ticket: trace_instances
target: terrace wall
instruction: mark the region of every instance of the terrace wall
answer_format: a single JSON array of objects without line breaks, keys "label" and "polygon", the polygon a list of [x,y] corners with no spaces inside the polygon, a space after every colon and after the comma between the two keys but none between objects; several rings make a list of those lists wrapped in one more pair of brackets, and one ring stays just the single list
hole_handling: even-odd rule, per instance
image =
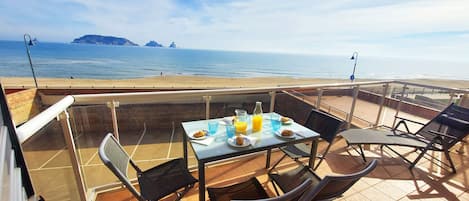
[{"label": "terrace wall", "polygon": [[42,106],[41,102],[36,88],[29,89],[15,92],[7,95],[7,100],[8,104],[13,120],[16,125],[20,125],[36,115],[41,112]]}]

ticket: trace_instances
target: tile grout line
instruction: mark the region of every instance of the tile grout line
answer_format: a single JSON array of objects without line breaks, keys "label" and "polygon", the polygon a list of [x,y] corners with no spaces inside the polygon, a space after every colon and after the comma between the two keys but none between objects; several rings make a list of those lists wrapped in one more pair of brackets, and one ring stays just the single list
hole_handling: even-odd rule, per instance
[{"label": "tile grout line", "polygon": [[95,159],[94,158],[98,153],[98,151],[96,151],[84,165],[89,165],[89,163],[93,160],[91,159]]},{"label": "tile grout line", "polygon": [[138,141],[130,156],[130,158],[134,158],[133,157],[138,147],[143,139],[144,136],[146,132],[146,122],[144,122],[144,128],[142,132],[141,136]]},{"label": "tile grout line", "polygon": [[[30,171],[42,171],[47,170],[64,169],[70,168],[73,166],[62,166],[58,167],[54,167],[42,168],[31,169]],[[160,161],[164,161],[168,160],[164,158],[162,159],[157,159],[141,160],[137,160],[134,162],[147,162]],[[82,165],[82,167],[89,167],[100,166],[104,166],[104,164],[89,164],[87,165]],[[191,158],[196,158],[194,157],[188,157]],[[171,157],[170,159],[172,159]]]},{"label": "tile grout line", "polygon": [[166,159],[169,159],[170,157],[171,150],[174,136],[175,130],[174,121],[172,121],[172,129],[171,136],[170,138],[168,151]]},{"label": "tile grout line", "polygon": [[[66,150],[67,146],[63,146],[63,148],[62,148],[50,158],[45,162],[38,168],[36,169],[41,169],[45,167],[43,166],[45,166],[51,161],[56,158],[59,154]],[[74,140],[78,139],[82,134],[78,135],[78,136],[74,138]]]}]

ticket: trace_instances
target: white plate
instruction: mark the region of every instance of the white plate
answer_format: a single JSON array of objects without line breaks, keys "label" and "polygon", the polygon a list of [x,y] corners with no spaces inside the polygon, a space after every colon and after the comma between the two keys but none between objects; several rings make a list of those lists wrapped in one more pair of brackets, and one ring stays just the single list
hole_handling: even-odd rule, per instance
[{"label": "white plate", "polygon": [[274,134],[282,138],[295,138],[295,135],[296,133],[297,132],[293,131],[293,135],[289,136],[285,136],[281,135],[281,132],[283,131],[278,130],[280,131],[275,131]]},{"label": "white plate", "polygon": [[242,145],[240,145],[236,144],[236,135],[235,137],[229,138],[227,141],[228,144],[235,147],[246,147],[250,145],[250,140],[248,138],[244,137],[243,136],[244,141]]},{"label": "white plate", "polygon": [[294,122],[290,117],[289,121],[283,122],[281,122],[283,126],[284,125],[289,125],[293,123]]},{"label": "white plate", "polygon": [[201,130],[205,132],[205,135],[203,137],[199,137],[199,138],[193,136],[194,134],[198,132],[199,131],[194,132],[190,135],[189,136],[190,139],[197,140],[202,140],[207,138],[208,132],[207,130]]}]

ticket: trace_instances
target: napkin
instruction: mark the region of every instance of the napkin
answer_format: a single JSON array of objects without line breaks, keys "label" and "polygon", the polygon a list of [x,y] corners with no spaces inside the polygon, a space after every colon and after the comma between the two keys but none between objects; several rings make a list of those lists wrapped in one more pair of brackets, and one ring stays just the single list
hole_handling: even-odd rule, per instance
[{"label": "napkin", "polygon": [[231,125],[232,123],[232,121],[233,117],[223,117],[225,118],[221,119],[219,123],[222,125]]},{"label": "napkin", "polygon": [[251,145],[255,145],[258,139],[257,137],[242,135],[249,140]]},{"label": "napkin", "polygon": [[207,146],[211,144],[215,139],[214,137],[208,137],[202,140],[191,140],[191,142]]}]

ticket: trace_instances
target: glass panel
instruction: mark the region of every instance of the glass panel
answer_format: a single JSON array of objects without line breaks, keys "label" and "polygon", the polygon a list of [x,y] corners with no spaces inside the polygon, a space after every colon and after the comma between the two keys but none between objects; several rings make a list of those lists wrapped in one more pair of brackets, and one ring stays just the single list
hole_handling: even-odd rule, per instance
[{"label": "glass panel", "polygon": [[47,200],[55,201],[70,200],[80,200],[73,171],[71,164],[68,150],[65,142],[63,133],[60,122],[53,120],[29,139],[22,144],[25,160],[28,166],[34,188],[37,195],[42,195]]}]

